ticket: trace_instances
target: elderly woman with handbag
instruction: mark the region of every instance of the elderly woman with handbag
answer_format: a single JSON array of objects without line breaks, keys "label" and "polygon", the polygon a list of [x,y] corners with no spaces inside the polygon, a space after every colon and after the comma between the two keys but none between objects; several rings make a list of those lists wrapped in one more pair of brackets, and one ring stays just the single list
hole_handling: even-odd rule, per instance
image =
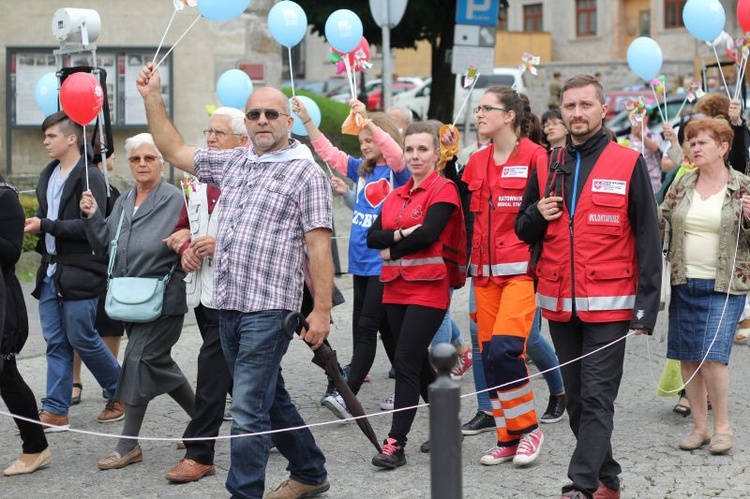
[{"label": "elderly woman with handbag", "polygon": [[[126,412],[122,435],[130,437],[138,436],[149,401],[166,392],[192,417],[194,412],[194,394],[188,381],[171,356],[171,349],[179,339],[187,309],[185,294],[184,274],[179,264],[180,257],[163,242],[171,234],[183,204],[182,192],[162,179],[164,161],[150,134],[143,133],[127,139],[125,149],[136,185],[118,199],[109,217],[105,219],[88,190],[81,198],[80,207],[87,219],[85,226],[88,239],[96,252],[110,252],[108,290],[105,307],[109,317],[124,320],[128,340],[117,390],[117,397],[126,403]],[[113,452],[97,463],[100,470],[117,469],[142,460],[142,452],[137,440],[121,438]]]},{"label": "elderly woman with handbag", "polygon": [[682,376],[685,381],[688,399],[694,402],[709,399],[713,408],[713,435],[709,436],[707,404],[691,403],[693,431],[678,443],[681,450],[696,450],[709,443],[710,454],[726,454],[732,447],[732,434],[728,413],[729,371],[728,366],[734,331],[745,302],[745,296],[750,290],[750,222],[750,179],[729,167],[726,162],[733,135],[729,122],[719,118],[692,119],[685,129],[696,170],[685,174],[672,184],[661,206],[662,224],[671,224],[671,244],[668,257],[672,265],[667,358],[681,361]]}]

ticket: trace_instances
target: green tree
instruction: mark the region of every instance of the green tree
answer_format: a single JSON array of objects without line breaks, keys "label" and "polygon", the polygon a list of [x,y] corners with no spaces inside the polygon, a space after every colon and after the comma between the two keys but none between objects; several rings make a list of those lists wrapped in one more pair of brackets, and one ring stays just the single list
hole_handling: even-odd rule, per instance
[{"label": "green tree", "polygon": [[[416,48],[416,41],[426,40],[430,43],[432,50],[432,80],[429,116],[449,123],[452,119],[455,78],[451,72],[451,64],[450,55],[453,44],[455,21],[455,15],[457,0],[409,0],[403,19],[400,24],[391,30],[391,48]],[[343,7],[350,9],[358,15],[363,23],[365,37],[370,44],[379,45],[382,41],[382,32],[372,18],[367,0],[352,0],[342,5],[340,1],[320,0],[296,0],[306,13],[314,32],[324,36],[325,21],[332,12]]]}]

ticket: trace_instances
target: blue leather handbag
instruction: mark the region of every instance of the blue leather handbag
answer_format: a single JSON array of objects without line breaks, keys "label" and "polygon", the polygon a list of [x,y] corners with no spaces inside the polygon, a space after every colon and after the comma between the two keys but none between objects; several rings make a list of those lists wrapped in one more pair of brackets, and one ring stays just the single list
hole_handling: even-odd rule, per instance
[{"label": "blue leather handbag", "polygon": [[122,212],[115,237],[111,242],[108,269],[108,284],[105,302],[105,311],[110,318],[127,322],[141,323],[150,322],[161,316],[163,303],[164,292],[170,280],[176,265],[176,262],[167,274],[162,278],[130,277],[113,277],[113,273],[117,250],[117,244],[121,231],[125,212]]}]

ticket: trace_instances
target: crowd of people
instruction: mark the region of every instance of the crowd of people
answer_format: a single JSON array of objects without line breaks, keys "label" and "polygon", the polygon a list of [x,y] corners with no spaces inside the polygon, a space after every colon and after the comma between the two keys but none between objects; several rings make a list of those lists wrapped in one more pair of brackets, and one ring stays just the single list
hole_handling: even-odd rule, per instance
[{"label": "crowd of people", "polygon": [[[81,151],[82,129],[60,111],[43,122],[44,147],[52,161],[42,172],[36,191],[39,211],[25,220],[15,190],[0,179],[0,394],[12,413],[40,423],[17,420],[24,451],[3,474],[27,474],[49,465],[52,456],[44,433],[70,429],[69,407],[79,402],[83,388],[74,355],[93,373],[107,400],[98,422],[123,421],[122,437],[97,466],[102,470],[119,469],[144,459],[137,438],[151,400],[166,393],[186,412],[185,455],[165,476],[174,483],[192,482],[214,473],[214,443],[224,419],[231,419],[231,434],[264,433],[258,437],[232,439],[226,488],[234,498],[294,498],[320,495],[330,489],[324,456],[285,387],[280,365],[290,343],[283,321],[300,310],[307,320],[299,335],[314,351],[329,337],[331,308],[341,301],[333,282],[331,247],[333,192],[342,195],[352,212],[348,267],[353,281],[352,358],[342,371],[349,389],[358,394],[375,359],[379,334],[395,377],[395,391],[380,407],[393,412],[391,427],[371,465],[392,469],[407,464],[407,445],[420,397],[429,403],[428,387],[437,376],[428,354],[437,343],[453,343],[459,352],[455,380],[472,368],[478,413],[460,428],[465,436],[495,431],[495,443],[476,462],[489,466],[507,462],[526,467],[540,458],[545,439],[541,423],[557,423],[566,411],[575,442],[562,498],[620,498],[620,468],[611,443],[615,402],[623,372],[626,336],[652,333],[660,306],[663,236],[668,239],[667,257],[671,264],[667,366],[678,366],[685,390],[675,410],[693,418],[694,430],[676,444],[680,449],[725,454],[733,447],[728,407],[729,356],[733,343],[748,341],[750,324],[746,295],[750,289],[750,180],[747,176],[749,134],[738,102],[709,93],[676,128],[665,124],[662,137],[635,121],[625,146],[614,141],[603,123],[607,108],[599,79],[585,74],[554,81],[547,113],[534,115],[527,97],[508,87],[489,86],[474,109],[477,141],[460,151],[458,130],[433,120],[414,122],[404,108],[368,115],[361,101],[349,103],[363,156],[358,158],[337,149],[313,122],[303,103],[267,86],[253,91],[244,111],[219,107],[209,119],[205,147],[188,146],[167,116],[159,73],[148,63],[136,78],[151,132],[129,137],[124,148],[135,186],[123,193],[108,192],[99,166]],[[14,272],[24,233],[39,234],[40,265],[34,290],[47,349],[47,387],[39,409],[14,360],[29,334],[24,299]],[[154,319],[122,323],[106,316],[108,278],[157,278],[163,285],[162,307]],[[202,339],[195,388],[171,357],[189,307],[193,307]],[[289,478],[267,493],[265,471],[271,446],[288,460]],[[529,379],[529,361],[544,372],[550,397],[541,416]],[[349,406],[331,383],[320,402],[341,419],[351,418]],[[294,114],[304,123],[313,151],[336,172],[324,173],[308,147],[290,135]],[[450,317],[451,296],[468,281],[471,296],[469,314]],[[163,180],[166,161],[187,173],[182,190]],[[121,365],[116,356],[123,331],[128,340]],[[458,324],[468,319],[471,344],[465,342]],[[547,319],[552,345],[541,335],[541,318]],[[429,440],[419,450],[430,452]]]}]

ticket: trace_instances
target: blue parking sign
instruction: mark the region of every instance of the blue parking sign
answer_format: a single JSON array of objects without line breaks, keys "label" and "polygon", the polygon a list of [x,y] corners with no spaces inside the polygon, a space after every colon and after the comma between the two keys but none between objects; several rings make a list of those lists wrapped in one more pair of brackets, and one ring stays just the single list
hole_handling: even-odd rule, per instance
[{"label": "blue parking sign", "polygon": [[465,24],[489,26],[494,26],[498,23],[499,7],[499,0],[458,0],[456,11],[456,24]]}]

